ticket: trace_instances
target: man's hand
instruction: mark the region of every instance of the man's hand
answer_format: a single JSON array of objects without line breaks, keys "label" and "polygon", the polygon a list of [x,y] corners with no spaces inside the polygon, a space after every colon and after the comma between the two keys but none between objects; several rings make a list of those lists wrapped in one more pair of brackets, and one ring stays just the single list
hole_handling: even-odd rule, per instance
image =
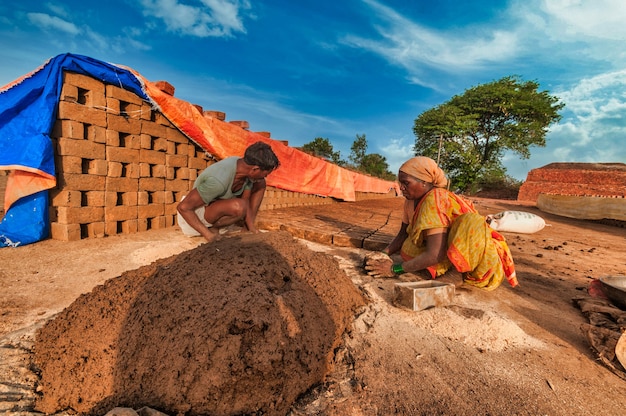
[{"label": "man's hand", "polygon": [[366,254],[364,261],[364,267],[368,275],[378,278],[386,278],[395,276],[391,269],[393,262],[391,258],[386,254],[382,252],[375,252]]}]

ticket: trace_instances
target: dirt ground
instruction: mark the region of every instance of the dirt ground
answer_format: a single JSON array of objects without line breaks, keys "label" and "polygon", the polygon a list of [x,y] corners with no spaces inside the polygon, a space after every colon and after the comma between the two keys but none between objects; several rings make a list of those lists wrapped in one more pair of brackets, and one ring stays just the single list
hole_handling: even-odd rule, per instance
[{"label": "dirt ground", "polygon": [[[462,286],[458,287],[451,305],[414,312],[393,305],[394,282],[418,280],[409,273],[397,279],[373,279],[363,273],[361,266],[366,250],[328,246],[300,240],[288,243],[289,249],[273,246],[276,252],[290,251],[294,254],[282,256],[287,263],[283,270],[297,269],[310,259],[309,253],[322,253],[333,259],[368,303],[357,310],[339,346],[333,347],[330,372],[297,400],[287,413],[293,415],[623,415],[626,408],[626,382],[620,369],[611,369],[591,347],[583,328],[590,322],[573,299],[588,298],[587,290],[593,279],[608,275],[626,275],[626,229],[614,226],[554,216],[510,200],[473,199],[482,215],[507,210],[521,210],[541,215],[549,226],[534,234],[504,233],[512,249],[520,285],[512,289],[505,283],[492,293]],[[35,415],[34,405],[46,388],[40,384],[40,368],[33,365],[35,334],[46,322],[64,317],[80,323],[80,317],[67,315],[84,293],[94,297],[92,290],[110,285],[107,281],[160,259],[197,249],[208,251],[198,238],[186,238],[176,228],[74,242],[46,241],[15,249],[1,248],[0,252],[0,413]],[[343,218],[350,213],[343,204],[322,207],[325,216]],[[217,243],[228,245],[230,241],[272,237],[234,234]],[[147,332],[128,336],[128,342],[156,342]],[[282,377],[303,378],[297,367],[289,367]],[[207,276],[229,267],[222,264],[211,270],[212,265],[205,266]],[[68,344],[81,338],[80,332],[67,332]],[[220,252],[231,263],[242,257]],[[399,209],[397,200],[390,200],[389,210]],[[132,403],[138,405],[159,408],[158,403]],[[165,348],[174,349],[176,344],[164,343]],[[120,290],[120,297],[111,301],[125,302]],[[240,294],[228,292],[230,299]],[[260,409],[256,414],[272,413]]]}]

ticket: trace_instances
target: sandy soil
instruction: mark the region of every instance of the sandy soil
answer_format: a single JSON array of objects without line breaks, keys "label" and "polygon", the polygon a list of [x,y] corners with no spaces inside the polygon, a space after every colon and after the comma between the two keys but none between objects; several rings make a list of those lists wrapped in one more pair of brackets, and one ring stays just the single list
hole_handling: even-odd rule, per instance
[{"label": "sandy soil", "polygon": [[[328,358],[330,370],[321,382],[313,384],[288,411],[291,415],[507,415],[622,415],[626,406],[626,384],[621,367],[612,368],[592,347],[584,329],[590,321],[573,299],[589,298],[587,290],[594,278],[607,275],[626,275],[626,229],[618,227],[554,216],[510,201],[476,199],[476,206],[483,215],[509,209],[538,213],[550,225],[535,234],[505,233],[516,263],[520,286],[512,289],[505,284],[492,293],[460,286],[451,305],[414,312],[393,305],[394,282],[417,280],[409,273],[398,279],[372,279],[360,270],[365,250],[321,245],[300,240],[286,243],[271,243],[270,233],[254,236],[233,234],[218,243],[227,245],[235,239],[266,238],[275,252],[292,252],[281,257],[287,265],[283,270],[296,270],[320,252],[333,259],[335,266],[325,263],[324,275],[337,268],[349,277],[345,285],[338,279],[336,300],[350,292],[347,286],[356,287],[368,303],[357,310],[341,341]],[[46,395],[46,385],[41,382],[41,368],[47,361],[34,365],[35,333],[48,322],[81,322],[81,316],[70,316],[70,311],[80,311],[77,302],[92,307],[94,302],[84,302],[115,281],[136,281],[141,273],[133,271],[156,260],[184,252],[188,262],[192,252],[208,257],[207,246],[174,230],[157,230],[144,233],[66,243],[49,240],[19,249],[0,249],[0,412],[11,414],[37,414],[33,406]],[[285,378],[303,379],[302,367],[291,366],[283,373]],[[345,218],[346,210],[341,204],[323,208],[325,216],[334,216],[330,207],[335,207],[337,217]],[[162,410],[178,410],[155,402],[130,402],[134,407],[149,406]],[[80,344],[82,335],[72,331],[60,342]],[[200,267],[209,275],[220,275],[227,266],[210,266]],[[154,334],[137,330],[136,337],[126,337],[137,344]],[[294,331],[283,311],[273,314],[286,322],[284,332]],[[221,254],[232,263],[243,257],[227,250]],[[143,268],[145,276],[160,276],[166,288],[169,274],[156,275]],[[307,306],[292,304],[291,310],[307,310]],[[270,407],[259,409],[256,414],[271,414]],[[330,341],[316,351],[320,354],[336,340]],[[313,298],[331,300],[312,290]],[[230,287],[229,299],[240,295]],[[180,393],[173,390],[160,393],[175,396]],[[391,200],[389,210],[397,209],[398,204]],[[349,296],[348,306],[359,303]],[[337,306],[345,314],[351,307]],[[92,317],[91,324],[98,325],[100,319]],[[162,344],[171,352],[174,344]],[[197,345],[190,341],[179,341],[185,345]],[[174,301],[172,311],[181,310]],[[152,271],[159,269],[158,263],[151,266]],[[198,278],[188,270],[191,280]],[[228,414],[222,409],[214,414]]]}]

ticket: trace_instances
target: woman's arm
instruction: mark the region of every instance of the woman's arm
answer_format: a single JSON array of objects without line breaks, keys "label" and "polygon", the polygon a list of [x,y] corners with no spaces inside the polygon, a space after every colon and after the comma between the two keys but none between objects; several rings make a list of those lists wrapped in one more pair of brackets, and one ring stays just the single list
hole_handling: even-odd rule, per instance
[{"label": "woman's arm", "polygon": [[402,272],[395,272],[392,270],[393,262],[392,258],[373,258],[366,261],[365,268],[369,275],[376,277],[392,277],[403,272],[415,272],[437,264],[445,259],[447,250],[447,229],[437,229],[433,230],[428,230],[429,234],[425,237],[426,246],[426,250],[419,255],[410,260],[395,264],[396,269],[400,264]]},{"label": "woman's arm", "polygon": [[392,241],[391,241],[387,247],[382,250],[382,252],[388,255],[391,255],[400,251],[402,245],[408,236],[407,231],[408,224],[403,222],[399,231]]}]

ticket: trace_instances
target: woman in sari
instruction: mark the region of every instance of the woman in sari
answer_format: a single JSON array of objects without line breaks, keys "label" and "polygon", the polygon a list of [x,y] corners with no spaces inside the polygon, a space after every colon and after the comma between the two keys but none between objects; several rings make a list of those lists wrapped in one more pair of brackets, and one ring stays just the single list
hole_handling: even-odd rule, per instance
[{"label": "woman in sari", "polygon": [[[414,157],[400,166],[398,179],[405,201],[401,227],[397,235],[383,251],[387,256],[367,256],[365,267],[369,275],[376,277],[392,277],[408,272],[427,271],[430,278],[435,279],[453,268],[463,275],[464,283],[487,290],[495,290],[506,278],[513,288],[518,284],[510,251],[503,236],[489,227],[484,217],[479,214],[471,202],[447,190],[447,178],[434,160],[426,157]],[[403,262],[394,264],[390,256],[399,252]]]}]

